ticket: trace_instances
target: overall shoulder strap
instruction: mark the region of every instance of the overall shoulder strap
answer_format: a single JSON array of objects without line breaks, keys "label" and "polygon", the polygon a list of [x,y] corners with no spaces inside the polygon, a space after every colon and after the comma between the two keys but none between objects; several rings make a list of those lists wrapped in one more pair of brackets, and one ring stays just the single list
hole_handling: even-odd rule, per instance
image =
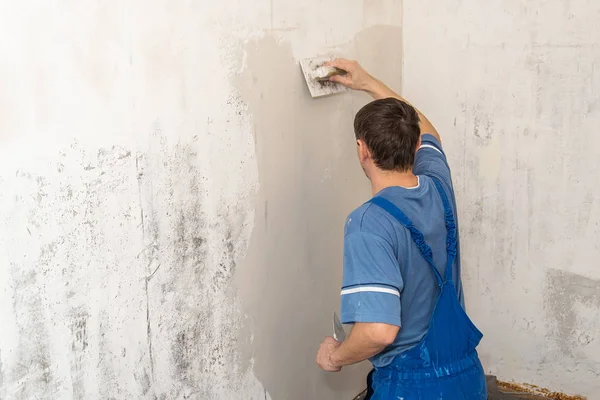
[{"label": "overall shoulder strap", "polygon": [[447,280],[452,280],[452,267],[456,258],[457,250],[457,230],[452,208],[448,197],[441,183],[438,179],[432,177],[433,181],[442,201],[444,209],[445,224],[447,232],[446,246],[447,252],[447,261],[444,278]]},{"label": "overall shoulder strap", "polygon": [[409,231],[412,239],[418,248],[420,253],[430,266],[433,271],[439,286],[443,285],[443,278],[435,266],[432,256],[432,251],[429,245],[425,242],[423,234],[414,226],[412,222],[400,209],[387,199],[378,196],[371,199],[369,202],[378,206],[387,212]]}]

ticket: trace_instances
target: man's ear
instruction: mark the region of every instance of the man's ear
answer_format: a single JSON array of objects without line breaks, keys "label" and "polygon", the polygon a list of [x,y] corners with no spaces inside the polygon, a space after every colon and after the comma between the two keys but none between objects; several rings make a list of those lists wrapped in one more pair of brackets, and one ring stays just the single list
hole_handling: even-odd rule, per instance
[{"label": "man's ear", "polygon": [[363,164],[368,160],[371,156],[370,152],[365,143],[365,142],[358,138],[357,143],[357,151],[360,163]]}]

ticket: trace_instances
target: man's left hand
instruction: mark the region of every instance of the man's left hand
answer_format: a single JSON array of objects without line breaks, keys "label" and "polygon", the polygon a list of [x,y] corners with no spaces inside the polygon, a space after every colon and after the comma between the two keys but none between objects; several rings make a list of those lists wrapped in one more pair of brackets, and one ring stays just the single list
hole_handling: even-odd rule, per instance
[{"label": "man's left hand", "polygon": [[337,341],[332,337],[327,337],[321,344],[318,352],[316,361],[319,366],[324,370],[330,372],[339,372],[342,367],[334,365],[331,359],[331,355],[340,347],[341,343]]}]

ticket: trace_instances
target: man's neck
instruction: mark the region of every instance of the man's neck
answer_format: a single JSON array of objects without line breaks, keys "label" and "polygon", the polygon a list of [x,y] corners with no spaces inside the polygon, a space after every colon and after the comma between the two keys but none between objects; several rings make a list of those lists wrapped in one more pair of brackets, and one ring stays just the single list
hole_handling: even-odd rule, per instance
[{"label": "man's neck", "polygon": [[371,178],[372,194],[375,195],[385,188],[397,186],[408,188],[413,188],[417,186],[419,182],[417,177],[412,171],[400,172],[376,171]]}]

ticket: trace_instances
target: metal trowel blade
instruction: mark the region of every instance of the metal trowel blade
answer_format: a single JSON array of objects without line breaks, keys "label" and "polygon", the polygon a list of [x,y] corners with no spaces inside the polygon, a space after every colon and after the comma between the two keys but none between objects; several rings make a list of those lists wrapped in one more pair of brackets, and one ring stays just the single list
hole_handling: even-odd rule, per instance
[{"label": "metal trowel blade", "polygon": [[344,330],[343,326],[336,312],[334,310],[333,317],[333,338],[339,342],[343,342],[346,338],[346,334]]}]

